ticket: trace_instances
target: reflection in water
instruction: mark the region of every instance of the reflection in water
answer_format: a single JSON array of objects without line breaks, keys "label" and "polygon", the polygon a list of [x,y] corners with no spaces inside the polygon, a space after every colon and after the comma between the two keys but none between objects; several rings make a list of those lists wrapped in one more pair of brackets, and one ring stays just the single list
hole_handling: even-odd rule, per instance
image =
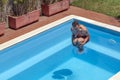
[{"label": "reflection in water", "polygon": [[109,42],[112,44],[116,44],[116,41],[113,39],[109,39]]},{"label": "reflection in water", "polygon": [[52,78],[57,79],[62,79],[67,80],[67,77],[72,75],[73,72],[69,69],[60,69],[62,70],[58,70],[54,72],[53,71],[53,75]]},{"label": "reflection in water", "polygon": [[83,48],[84,48],[82,52],[79,52],[78,48],[74,47],[73,46],[72,53],[75,55],[82,55],[87,52],[87,50],[84,46]]}]

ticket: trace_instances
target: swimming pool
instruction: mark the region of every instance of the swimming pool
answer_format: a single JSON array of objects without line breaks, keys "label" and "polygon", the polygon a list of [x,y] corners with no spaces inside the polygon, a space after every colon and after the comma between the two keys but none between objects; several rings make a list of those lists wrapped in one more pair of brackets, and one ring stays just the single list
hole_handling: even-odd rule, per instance
[{"label": "swimming pool", "polygon": [[[7,48],[1,49],[0,54],[0,80],[51,80],[57,80],[55,79],[62,80],[107,80],[115,74],[120,71],[120,43],[119,41],[120,37],[120,33],[119,29],[115,27],[115,28],[112,30],[110,25],[105,24],[101,23],[97,24],[92,24],[97,22],[95,22],[95,21],[82,18],[82,20],[79,19],[78,16],[73,16],[69,18],[67,17],[63,19],[67,21],[60,22],[60,20],[57,21],[56,25],[51,24],[54,26],[54,27],[44,31],[40,33],[39,30],[36,34],[38,35],[33,35],[33,36],[25,40],[14,45],[8,47],[8,45],[7,46]],[[84,24],[87,28],[90,34],[90,40],[84,47],[84,52],[81,54],[77,54],[76,48],[72,46],[71,41],[71,30],[70,32],[71,24],[75,18],[76,19],[79,20],[79,23]],[[110,29],[106,28],[110,26]],[[116,28],[118,31],[113,30],[115,29]],[[4,44],[3,45],[4,48],[4,45],[8,44],[8,43]],[[47,26],[50,27],[50,25]]]}]

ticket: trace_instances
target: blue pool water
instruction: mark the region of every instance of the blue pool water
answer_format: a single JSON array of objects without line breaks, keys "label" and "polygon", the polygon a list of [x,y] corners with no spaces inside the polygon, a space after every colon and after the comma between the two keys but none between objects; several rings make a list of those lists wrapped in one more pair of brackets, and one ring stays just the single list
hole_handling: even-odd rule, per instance
[{"label": "blue pool water", "polygon": [[0,80],[108,80],[108,79],[119,71],[120,71],[120,41],[119,43],[120,37],[120,33],[105,28],[101,28],[101,27],[96,25],[80,21],[78,22],[86,26],[90,34],[90,41],[84,46],[84,50],[82,54],[78,54],[77,50],[73,45],[72,47],[71,38],[71,30],[70,32],[71,24],[74,19],[72,19],[59,25],[53,28],[43,32],[39,34],[14,45],[1,51],[0,52]]}]

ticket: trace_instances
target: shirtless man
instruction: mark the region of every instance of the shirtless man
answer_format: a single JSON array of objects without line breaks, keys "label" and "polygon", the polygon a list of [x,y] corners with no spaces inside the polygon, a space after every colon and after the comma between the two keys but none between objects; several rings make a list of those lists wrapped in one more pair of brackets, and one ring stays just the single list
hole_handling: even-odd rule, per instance
[{"label": "shirtless man", "polygon": [[73,45],[77,47],[80,52],[83,51],[83,45],[89,41],[89,35],[87,30],[85,26],[81,25],[76,21],[75,20],[72,24],[72,29],[71,27],[72,35],[72,41]]}]

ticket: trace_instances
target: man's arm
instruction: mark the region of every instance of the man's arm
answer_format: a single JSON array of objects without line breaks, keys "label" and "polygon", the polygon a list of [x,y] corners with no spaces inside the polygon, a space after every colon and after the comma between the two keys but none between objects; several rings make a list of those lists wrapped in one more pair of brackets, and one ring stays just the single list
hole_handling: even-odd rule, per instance
[{"label": "man's arm", "polygon": [[83,30],[87,31],[86,27],[84,25],[80,25],[80,26]]},{"label": "man's arm", "polygon": [[85,44],[88,40],[89,42],[89,34],[84,40],[82,44]]}]

